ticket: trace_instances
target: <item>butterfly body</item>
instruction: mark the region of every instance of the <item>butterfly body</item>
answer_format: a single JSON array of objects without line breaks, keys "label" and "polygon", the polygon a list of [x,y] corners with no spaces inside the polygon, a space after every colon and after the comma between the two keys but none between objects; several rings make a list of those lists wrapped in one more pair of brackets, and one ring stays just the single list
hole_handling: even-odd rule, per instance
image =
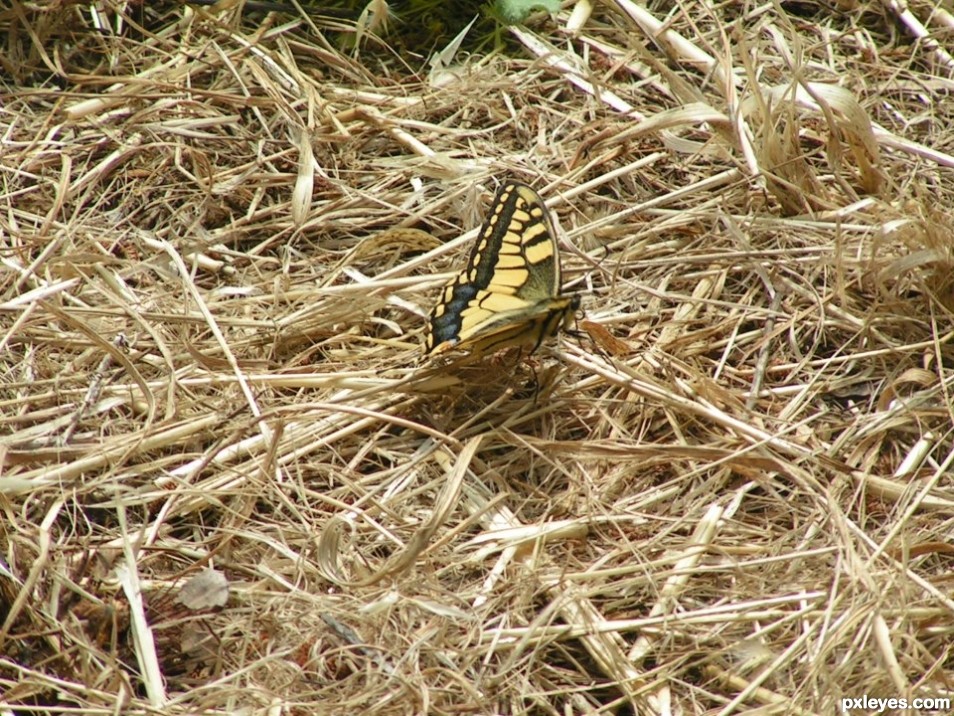
[{"label": "butterfly body", "polygon": [[446,286],[438,303],[432,312],[424,347],[426,356],[435,356],[453,349],[469,350],[476,358],[512,346],[532,345],[534,350],[548,337],[568,326],[580,304],[579,296],[559,294],[561,279],[558,249],[552,223],[542,200],[534,190],[523,184],[510,182],[503,185],[497,195],[472,251],[466,268]]}]

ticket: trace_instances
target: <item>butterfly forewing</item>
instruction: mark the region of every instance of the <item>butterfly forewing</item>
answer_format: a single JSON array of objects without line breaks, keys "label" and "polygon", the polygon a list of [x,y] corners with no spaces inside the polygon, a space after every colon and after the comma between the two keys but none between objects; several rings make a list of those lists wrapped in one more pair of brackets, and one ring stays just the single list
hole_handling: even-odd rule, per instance
[{"label": "butterfly forewing", "polygon": [[452,348],[467,348],[479,355],[510,346],[531,343],[536,347],[544,338],[557,332],[579,305],[578,297],[559,295],[560,270],[557,246],[551,220],[541,199],[530,187],[513,182],[503,185],[497,195],[472,251],[466,268],[446,286],[431,316],[428,334],[425,341],[425,353],[431,356]]}]

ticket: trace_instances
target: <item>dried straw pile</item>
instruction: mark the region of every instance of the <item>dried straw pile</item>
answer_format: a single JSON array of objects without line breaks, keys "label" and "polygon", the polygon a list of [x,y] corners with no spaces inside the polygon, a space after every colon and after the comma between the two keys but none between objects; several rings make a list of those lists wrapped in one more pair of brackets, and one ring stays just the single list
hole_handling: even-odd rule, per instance
[{"label": "dried straw pile", "polygon": [[[16,2],[0,13],[3,48],[0,342],[3,377],[0,555],[0,700],[6,713],[161,714],[834,713],[844,697],[950,697],[952,686],[952,482],[954,114],[950,15],[877,4],[689,4],[674,11],[615,0],[587,14],[584,2],[507,34],[518,49],[460,53],[441,70],[365,36],[357,51],[340,49],[341,31],[294,11],[243,18],[238,9],[101,5],[71,5]],[[549,200],[561,226],[565,282],[584,297],[585,331],[522,361],[509,352],[466,367],[418,365],[420,336],[438,287],[459,266],[493,191],[504,176],[532,183]]]}]

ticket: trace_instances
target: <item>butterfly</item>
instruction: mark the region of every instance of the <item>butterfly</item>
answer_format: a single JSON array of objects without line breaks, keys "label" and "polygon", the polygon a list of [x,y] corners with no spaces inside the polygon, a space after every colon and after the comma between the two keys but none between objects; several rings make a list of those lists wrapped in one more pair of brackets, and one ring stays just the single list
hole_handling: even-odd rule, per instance
[{"label": "butterfly", "polygon": [[580,305],[580,296],[560,294],[561,275],[558,249],[552,222],[541,197],[527,185],[508,181],[499,189],[465,267],[444,289],[440,299],[431,314],[424,344],[425,357],[437,356],[453,349],[469,351],[476,358],[508,347],[532,345],[531,352],[537,349],[545,339],[558,333],[561,328],[567,329]]}]

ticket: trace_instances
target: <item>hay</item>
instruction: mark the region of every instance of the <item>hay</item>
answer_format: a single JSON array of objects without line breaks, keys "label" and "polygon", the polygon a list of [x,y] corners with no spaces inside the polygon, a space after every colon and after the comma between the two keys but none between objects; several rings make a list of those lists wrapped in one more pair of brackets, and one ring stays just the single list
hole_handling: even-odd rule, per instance
[{"label": "hay", "polygon": [[[952,351],[953,61],[943,42],[949,16],[921,5],[690,5],[663,10],[621,0],[593,9],[583,4],[508,32],[518,50],[396,57],[384,39],[340,42],[347,21],[274,11],[243,20],[240,9],[19,3],[0,11],[3,45],[0,351],[3,380],[0,563],[0,703],[3,713],[640,713],[836,713],[843,698],[952,697]],[[463,366],[418,365],[421,332],[438,288],[456,268],[501,177],[531,182],[547,199],[561,226],[565,282],[584,295],[584,332],[521,362],[511,353]]]}]

